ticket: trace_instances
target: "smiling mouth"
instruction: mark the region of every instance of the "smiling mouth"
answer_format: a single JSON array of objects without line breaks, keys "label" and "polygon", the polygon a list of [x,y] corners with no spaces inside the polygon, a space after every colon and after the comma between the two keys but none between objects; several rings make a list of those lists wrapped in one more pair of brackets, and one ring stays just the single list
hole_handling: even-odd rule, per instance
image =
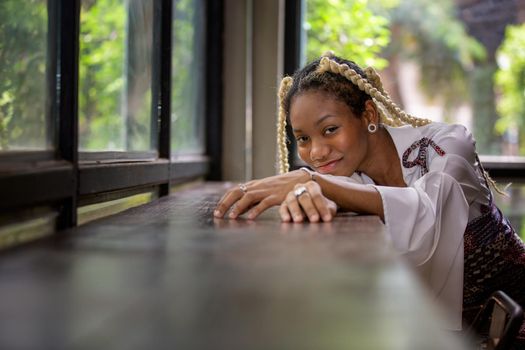
[{"label": "smiling mouth", "polygon": [[329,162],[322,165],[318,166],[315,167],[318,172],[327,174],[333,171],[334,171],[335,168],[340,160],[341,159],[337,159]]}]

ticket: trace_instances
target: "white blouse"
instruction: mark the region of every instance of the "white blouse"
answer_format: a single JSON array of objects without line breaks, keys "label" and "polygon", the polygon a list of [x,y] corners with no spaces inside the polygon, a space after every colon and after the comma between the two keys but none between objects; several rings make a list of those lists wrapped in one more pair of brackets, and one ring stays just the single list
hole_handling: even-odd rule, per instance
[{"label": "white blouse", "polygon": [[[424,282],[428,284],[436,299],[447,311],[447,328],[461,330],[463,293],[463,266],[464,262],[463,237],[468,221],[480,215],[480,206],[489,204],[490,191],[485,185],[485,181],[477,163],[474,139],[464,126],[435,123],[416,128],[405,126],[397,128],[386,127],[392,138],[397,150],[401,164],[404,180],[408,187],[402,188],[375,185],[371,179],[363,173],[360,177],[363,183],[373,185],[381,195],[383,204],[386,229],[395,248],[413,264]],[[422,174],[422,166],[404,167],[403,162],[403,153],[422,138],[429,138],[446,153],[441,156],[431,144],[426,148],[427,172]],[[414,161],[421,147],[416,146],[408,155],[407,162]]]}]

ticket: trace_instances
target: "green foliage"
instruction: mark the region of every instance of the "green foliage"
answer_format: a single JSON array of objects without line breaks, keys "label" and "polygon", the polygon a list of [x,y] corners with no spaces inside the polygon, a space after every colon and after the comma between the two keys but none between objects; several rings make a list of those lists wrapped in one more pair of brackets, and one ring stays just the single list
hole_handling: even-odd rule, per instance
[{"label": "green foliage", "polygon": [[474,39],[467,34],[463,25],[456,17],[454,3],[449,0],[308,0],[305,27],[307,35],[307,60],[315,58],[327,50],[332,50],[337,54],[351,59],[363,66],[371,65],[378,69],[386,67],[391,59],[400,58],[416,61],[421,70],[421,86],[429,99],[438,96],[444,100],[445,106],[452,109],[466,100],[469,91],[467,75],[476,61],[483,61],[486,54],[484,48]]},{"label": "green foliage", "polygon": [[383,54],[388,59],[396,55],[405,59],[416,61],[421,71],[421,85],[428,98],[438,96],[444,100],[445,107],[453,108],[465,102],[469,95],[468,78],[468,73],[473,67],[475,62],[485,60],[486,54],[484,47],[476,40],[468,35],[463,25],[456,16],[455,4],[450,0],[401,0],[399,5],[386,13],[391,21],[396,38]]},{"label": "green foliage", "polygon": [[123,74],[124,74],[125,36],[126,12],[121,0],[106,0],[102,1],[83,1],[81,9],[80,38],[79,87],[79,140],[80,148],[89,150],[124,149],[123,136],[124,123],[120,115],[120,105],[124,83]]},{"label": "green foliage", "polygon": [[[315,59],[328,50],[332,50],[339,56],[350,59],[363,66],[373,66],[378,69],[385,67],[389,63],[378,54],[388,45],[390,39],[389,22],[385,16],[377,15],[372,12],[368,0],[307,0],[305,27],[308,42],[306,55],[308,61]],[[395,0],[384,1],[384,5],[389,6],[395,5]]]},{"label": "green foliage", "polygon": [[[151,98],[153,22],[153,0],[81,0],[79,74],[79,145],[81,150],[147,150],[154,146],[152,136]],[[51,101],[46,101],[46,64],[53,64],[46,58],[47,40],[47,0],[1,0],[0,5],[0,100],[0,149],[17,148],[41,148],[52,141],[53,124],[46,125],[46,109]],[[202,147],[202,95],[203,60],[195,57],[204,57],[204,42],[201,36],[204,32],[205,24],[202,10],[202,0],[183,0],[175,2],[173,77],[173,130],[175,147],[188,149]]]},{"label": "green foliage", "polygon": [[[495,85],[500,93],[499,99],[497,101],[497,109],[500,115],[500,119],[496,122],[496,129],[500,134],[512,127],[517,127],[520,131],[520,136],[524,135],[525,131],[525,24],[507,27],[504,41],[497,52],[499,67],[495,75]],[[520,149],[522,155],[525,151],[525,143],[521,137]]]},{"label": "green foliage", "polygon": [[203,87],[204,75],[203,58],[205,54],[204,49],[204,40],[203,36],[205,24],[203,14],[202,0],[180,0],[175,2],[173,29],[172,89],[171,110],[172,114],[171,127],[172,136],[171,143],[173,154],[195,152],[202,152],[204,127],[203,122],[203,109],[204,102]]},{"label": "green foliage", "polygon": [[47,0],[1,0],[0,5],[0,149],[5,150],[15,148],[45,148],[50,140],[46,133],[51,128],[46,123],[46,67],[47,33]]},{"label": "green foliage", "polygon": [[150,150],[151,104],[151,85],[152,5],[152,1],[136,0],[125,1],[121,0],[90,0],[82,2],[80,32],[79,99],[79,147],[84,150]]}]

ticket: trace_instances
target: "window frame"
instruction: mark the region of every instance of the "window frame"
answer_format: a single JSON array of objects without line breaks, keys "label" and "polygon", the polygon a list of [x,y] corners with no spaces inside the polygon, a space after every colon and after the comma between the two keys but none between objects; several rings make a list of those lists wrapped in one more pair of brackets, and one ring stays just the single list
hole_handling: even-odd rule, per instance
[{"label": "window frame", "polygon": [[79,64],[80,0],[48,0],[48,66],[47,83],[50,99],[46,117],[53,129],[55,151],[21,151],[0,153],[0,191],[2,195],[0,210],[21,210],[39,205],[52,205],[58,209],[57,231],[76,226],[78,204],[100,202],[154,189],[158,192],[159,197],[169,195],[171,185],[199,178],[221,180],[222,122],[222,60],[223,0],[210,2],[202,0],[207,23],[206,37],[205,82],[206,103],[205,112],[206,123],[205,154],[172,159],[170,145],[170,117],[172,42],[172,18],[173,0],[154,0],[154,27],[152,71],[152,120],[158,118],[158,130],[154,130],[156,137],[156,149],[150,152],[78,152],[78,74]]}]

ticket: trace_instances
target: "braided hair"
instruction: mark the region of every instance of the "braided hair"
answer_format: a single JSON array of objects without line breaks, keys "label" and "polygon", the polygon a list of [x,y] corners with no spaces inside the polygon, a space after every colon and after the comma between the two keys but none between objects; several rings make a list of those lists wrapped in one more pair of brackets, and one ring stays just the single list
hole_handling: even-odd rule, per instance
[{"label": "braided hair", "polygon": [[279,172],[283,174],[289,171],[288,152],[286,141],[286,126],[292,100],[295,96],[312,90],[325,92],[346,103],[349,108],[355,115],[359,116],[365,111],[365,104],[368,100],[372,100],[376,106],[383,124],[391,126],[411,125],[416,127],[432,123],[427,119],[417,118],[407,113],[397,106],[383,88],[380,76],[373,68],[369,67],[363,70],[355,63],[336,56],[329,52],[294,73],[293,77],[284,77],[279,88],[279,112],[277,126],[277,137],[279,160]]},{"label": "braided hair", "polygon": [[[372,67],[361,69],[355,62],[338,57],[331,52],[327,52],[318,59],[313,61],[294,73],[293,77],[286,77],[282,79],[279,90],[279,112],[277,124],[277,137],[279,161],[279,172],[283,174],[289,171],[287,142],[286,141],[286,126],[292,100],[295,96],[312,90],[325,92],[346,103],[355,116],[360,116],[364,111],[366,102],[371,99],[377,108],[382,124],[394,127],[405,125],[416,127],[425,126],[433,121],[416,117],[407,113],[392,101],[388,93],[384,90],[380,76]],[[497,192],[503,195],[507,195],[505,191],[500,189],[495,182],[483,168],[482,170],[483,175],[488,184]]]}]

